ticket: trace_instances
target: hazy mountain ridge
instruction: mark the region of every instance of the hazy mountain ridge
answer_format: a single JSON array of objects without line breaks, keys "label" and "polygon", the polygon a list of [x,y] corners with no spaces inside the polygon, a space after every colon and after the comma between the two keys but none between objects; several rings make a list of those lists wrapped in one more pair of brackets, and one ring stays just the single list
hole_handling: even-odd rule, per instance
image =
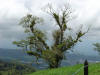
[{"label": "hazy mountain ridge", "polygon": [[[6,49],[0,48],[0,59],[4,61],[13,61],[27,63],[32,63],[34,58],[30,56],[29,56],[22,50],[10,49]],[[75,64],[79,63],[83,63],[86,58],[89,62],[93,62],[100,61],[100,57],[98,56],[99,57],[93,56],[87,56],[79,54],[74,54],[76,53],[68,54],[67,52],[66,57],[67,55],[67,59],[62,61],[61,67],[62,66],[66,66]],[[38,67],[40,66],[46,66],[48,65],[44,63],[40,60],[39,63],[40,61],[40,65],[39,66],[35,64],[37,63],[33,63],[33,66],[40,68]]]}]

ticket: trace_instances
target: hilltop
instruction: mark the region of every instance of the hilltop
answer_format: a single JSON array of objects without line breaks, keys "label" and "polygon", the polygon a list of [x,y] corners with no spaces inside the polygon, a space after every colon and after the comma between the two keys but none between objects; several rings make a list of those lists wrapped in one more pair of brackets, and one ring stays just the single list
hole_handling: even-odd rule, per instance
[{"label": "hilltop", "polygon": [[[65,67],[54,69],[43,70],[35,72],[31,74],[28,75],[82,75],[84,74],[83,69],[83,64],[79,64],[74,66]],[[97,64],[89,64],[89,75],[100,75],[100,63],[95,63]],[[79,71],[79,69],[80,69],[80,70]],[[76,74],[75,73],[76,71]]]}]

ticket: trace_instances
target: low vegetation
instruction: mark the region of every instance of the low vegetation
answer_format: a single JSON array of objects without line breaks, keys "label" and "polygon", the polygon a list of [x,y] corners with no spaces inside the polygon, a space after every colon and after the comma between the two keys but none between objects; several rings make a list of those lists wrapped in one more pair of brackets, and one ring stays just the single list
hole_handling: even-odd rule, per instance
[{"label": "low vegetation", "polygon": [[8,62],[0,61],[0,75],[23,75],[31,73],[35,71],[36,70],[32,67],[26,64],[16,63],[12,63]]}]

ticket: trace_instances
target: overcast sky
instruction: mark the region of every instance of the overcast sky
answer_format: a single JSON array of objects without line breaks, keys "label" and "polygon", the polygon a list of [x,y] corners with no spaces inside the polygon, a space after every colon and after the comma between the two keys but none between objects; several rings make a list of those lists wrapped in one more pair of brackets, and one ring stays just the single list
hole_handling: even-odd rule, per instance
[{"label": "overcast sky", "polygon": [[[72,20],[69,24],[74,25],[78,25],[82,24],[86,26],[87,26],[91,25],[91,29],[90,30],[85,36],[84,38],[83,36],[83,40],[84,44],[90,43],[94,43],[98,41],[99,39],[100,41],[100,20],[99,22],[100,18],[100,14],[99,16],[100,10],[100,0],[0,0],[0,48],[16,48],[13,44],[12,46],[12,41],[21,39],[24,36],[22,27],[18,25],[19,22],[22,17],[29,13],[33,13],[31,14],[43,17],[43,11],[42,13],[41,8],[44,7],[49,3],[50,3],[55,6],[59,8],[65,4],[69,4],[72,11],[72,15],[73,19]],[[46,18],[48,18],[48,15],[45,15]],[[53,26],[50,26],[51,30]],[[49,25],[47,22],[46,25]],[[49,29],[48,27],[47,30]]]}]

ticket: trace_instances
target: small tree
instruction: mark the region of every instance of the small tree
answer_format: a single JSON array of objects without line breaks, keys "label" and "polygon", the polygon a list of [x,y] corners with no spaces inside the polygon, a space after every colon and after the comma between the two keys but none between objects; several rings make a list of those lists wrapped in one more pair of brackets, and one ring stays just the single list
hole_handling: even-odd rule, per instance
[{"label": "small tree", "polygon": [[28,54],[32,56],[34,56],[38,59],[37,60],[40,58],[44,59],[48,64],[49,66],[49,68],[56,68],[60,66],[61,62],[64,58],[64,53],[69,50],[79,41],[80,41],[80,38],[84,35],[85,35],[86,32],[82,32],[81,29],[76,33],[74,34],[76,34],[75,37],[73,37],[70,35],[67,36],[69,37],[65,37],[64,34],[66,31],[66,30],[71,31],[73,30],[67,26],[69,25],[67,25],[69,20],[68,20],[70,13],[69,9],[67,8],[65,8],[58,13],[59,12],[55,12],[52,8],[49,8],[49,12],[52,17],[54,20],[56,24],[59,28],[60,29],[55,30],[52,34],[52,35],[54,39],[54,44],[53,42],[52,46],[49,46],[46,42],[47,38],[45,34],[42,30],[39,30],[36,26],[36,25],[41,23],[41,18],[36,16],[31,16],[33,15],[29,14],[26,16],[22,18],[20,23],[23,27],[24,29],[25,27],[25,33],[27,33],[28,34],[25,40],[17,41],[18,42],[14,41],[13,43],[17,45],[19,47],[21,47],[25,49],[27,53]]},{"label": "small tree", "polygon": [[100,43],[99,43],[92,44],[96,47],[94,49],[100,53]]}]

